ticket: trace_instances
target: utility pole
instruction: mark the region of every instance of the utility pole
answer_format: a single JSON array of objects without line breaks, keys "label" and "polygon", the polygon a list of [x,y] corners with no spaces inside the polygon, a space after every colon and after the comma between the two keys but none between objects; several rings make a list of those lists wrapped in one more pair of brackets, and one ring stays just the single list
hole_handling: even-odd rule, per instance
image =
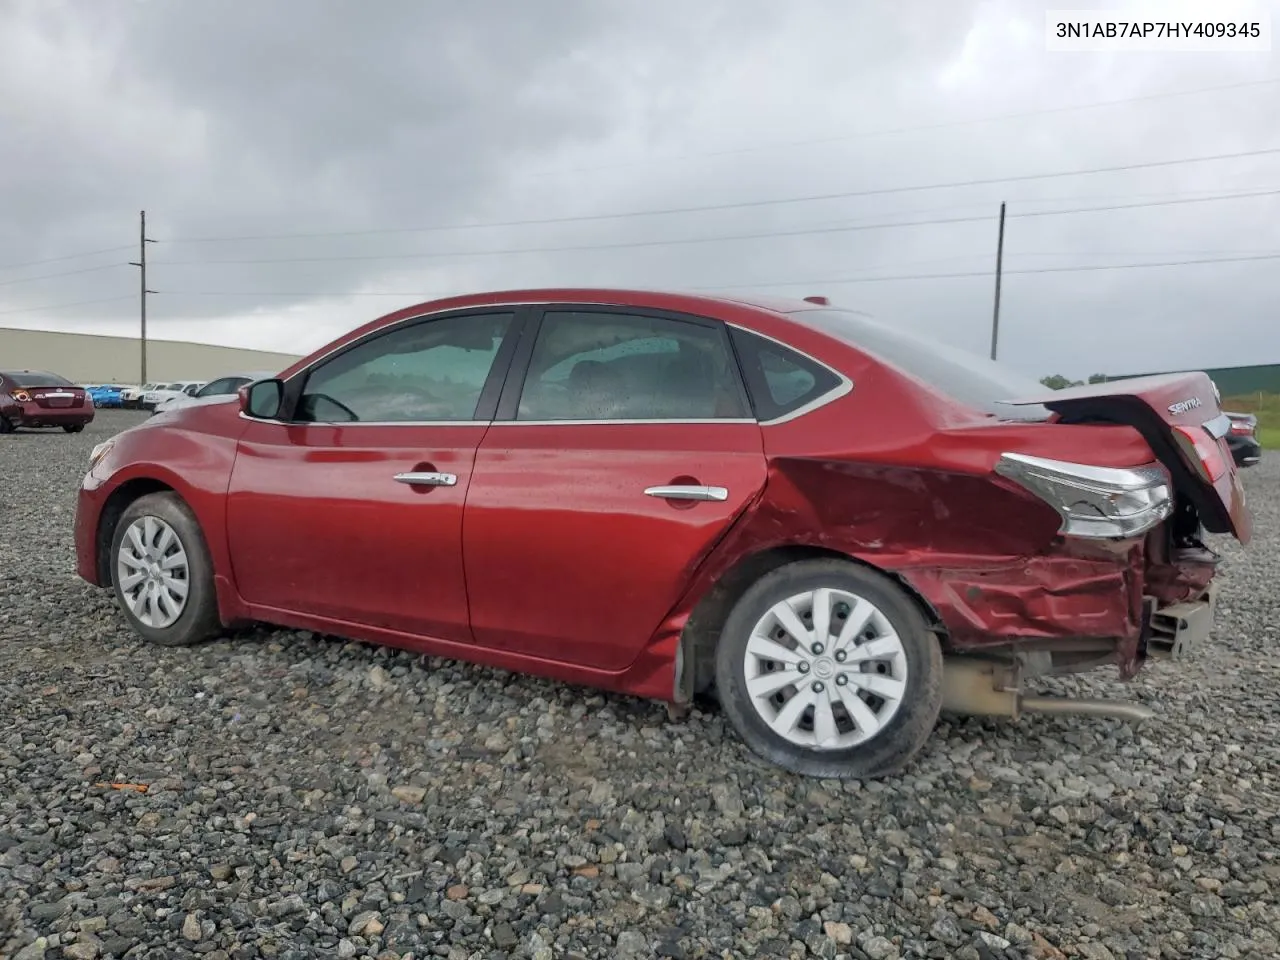
[{"label": "utility pole", "polygon": [[156,292],[148,289],[146,281],[146,244],[156,242],[146,237],[146,217],[144,209],[140,214],[140,261],[129,263],[140,268],[140,374],[139,387],[147,382],[147,330],[146,326],[147,312],[147,294]]},{"label": "utility pole", "polygon": [[993,361],[997,359],[997,352],[1002,274],[1003,246],[1004,240],[1006,203],[1002,201],[1000,208],[997,251],[993,316],[991,340],[990,357]]}]

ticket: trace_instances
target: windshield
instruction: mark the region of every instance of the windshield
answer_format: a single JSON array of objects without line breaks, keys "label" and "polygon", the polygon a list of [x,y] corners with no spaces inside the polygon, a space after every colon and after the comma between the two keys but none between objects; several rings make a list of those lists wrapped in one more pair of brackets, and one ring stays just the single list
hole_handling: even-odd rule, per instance
[{"label": "windshield", "polygon": [[995,361],[869,319],[862,315],[835,309],[821,309],[792,314],[793,318],[840,339],[965,405],[1003,419],[1043,420],[1051,416],[1044,406],[1015,407],[999,402],[1046,392],[1043,385]]},{"label": "windshield", "polygon": [[16,386],[32,388],[62,386],[75,386],[68,380],[55,374],[37,371],[24,371],[20,372],[11,372],[3,375]]}]

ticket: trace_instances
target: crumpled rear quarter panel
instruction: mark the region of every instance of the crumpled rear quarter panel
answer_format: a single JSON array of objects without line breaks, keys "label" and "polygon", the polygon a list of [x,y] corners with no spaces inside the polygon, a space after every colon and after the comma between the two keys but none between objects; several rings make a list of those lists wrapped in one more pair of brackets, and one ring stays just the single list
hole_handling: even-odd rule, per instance
[{"label": "crumpled rear quarter panel", "polygon": [[1141,544],[1065,544],[1057,537],[1058,517],[1050,508],[994,478],[939,470],[796,458],[772,459],[765,490],[703,570],[693,596],[699,596],[738,562],[761,551],[800,544],[848,555],[895,575],[924,600],[944,626],[950,646],[958,650],[1006,644],[1017,639],[1104,637],[1137,642],[1142,620],[1141,589],[1143,554]]}]

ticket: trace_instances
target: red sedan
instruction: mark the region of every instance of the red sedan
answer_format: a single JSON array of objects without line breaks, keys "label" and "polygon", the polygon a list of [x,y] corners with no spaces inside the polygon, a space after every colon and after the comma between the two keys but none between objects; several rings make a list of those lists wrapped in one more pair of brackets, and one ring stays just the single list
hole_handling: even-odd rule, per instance
[{"label": "red sedan", "polygon": [[83,388],[56,374],[39,371],[22,370],[18,371],[0,371],[0,433],[8,433],[19,427],[60,427],[69,434],[79,432],[94,419],[95,409],[92,400]]},{"label": "red sedan", "polygon": [[1015,716],[1026,709],[1140,715],[1137,705],[1027,696],[1027,677],[1115,663],[1127,679],[1151,656],[1180,656],[1209,632],[1216,558],[1201,539],[1205,530],[1248,539],[1251,526],[1211,380],[1197,372],[1052,392],[988,362],[890,329],[822,301],[760,301],[614,290],[544,290],[467,296],[418,305],[375,320],[233,398],[160,415],[96,447],[80,493],[76,523],[79,575],[116,593],[128,622],[146,639],[169,645],[194,643],[238,622],[262,621],[448,656],[664,700],[678,709],[713,690],[738,733],[757,753],[792,771],[827,777],[880,777],[901,768],[927,738],[941,709]]}]

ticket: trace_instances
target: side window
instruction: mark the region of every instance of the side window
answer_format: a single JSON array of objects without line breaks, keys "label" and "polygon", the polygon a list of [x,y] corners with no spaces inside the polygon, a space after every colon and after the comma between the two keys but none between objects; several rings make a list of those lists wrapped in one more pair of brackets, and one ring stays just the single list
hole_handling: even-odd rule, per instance
[{"label": "side window", "polygon": [[240,381],[236,378],[222,378],[211,382],[198,390],[195,394],[196,397],[203,397],[226,394],[234,391],[235,387]]},{"label": "side window", "polygon": [[544,316],[531,359],[518,410],[517,420],[699,420],[749,417],[734,364],[722,331],[712,326],[664,318],[604,312],[576,311],[548,311]]},{"label": "side window", "polygon": [[294,419],[305,422],[403,422],[471,420],[501,344],[513,320],[510,313],[454,316],[412,324],[370,339],[329,359],[308,373]]},{"label": "side window", "polygon": [[762,422],[771,421],[798,410],[839,386],[841,379],[829,369],[788,348],[766,338],[737,328],[731,328],[730,333],[741,364],[756,417]]}]

